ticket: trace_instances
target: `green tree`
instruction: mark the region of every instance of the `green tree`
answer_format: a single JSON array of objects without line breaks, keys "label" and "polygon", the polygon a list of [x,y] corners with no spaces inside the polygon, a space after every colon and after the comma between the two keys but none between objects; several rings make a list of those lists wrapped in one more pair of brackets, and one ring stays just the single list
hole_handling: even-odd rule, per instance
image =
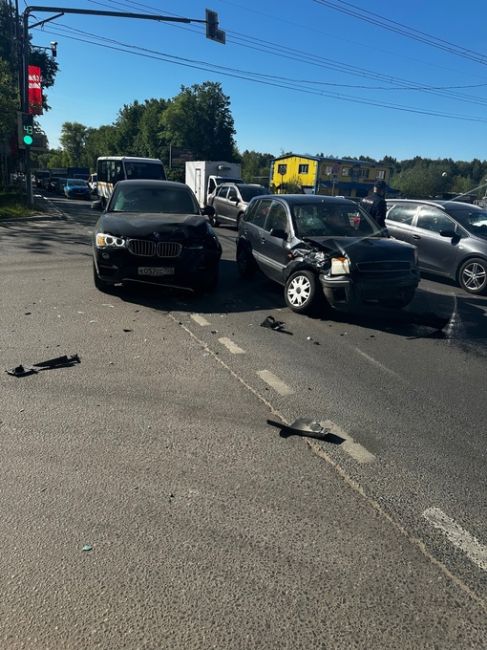
[{"label": "green tree", "polygon": [[216,160],[220,159],[231,161],[237,158],[237,154],[234,137],[235,133],[234,122],[230,108],[230,98],[224,94],[220,83],[207,81],[201,84],[196,84],[190,87],[183,86],[180,93],[170,102],[163,115],[163,125],[166,130],[169,141],[174,145],[187,148],[193,151],[195,157],[207,160]]},{"label": "green tree", "polygon": [[270,178],[270,166],[275,157],[271,154],[265,153],[261,153],[254,151],[245,150],[241,155],[242,173],[242,177],[246,182],[263,184],[267,186]]},{"label": "green tree", "polygon": [[61,131],[60,142],[67,161],[67,166],[83,166],[87,164],[86,157],[86,147],[87,127],[80,123],[76,122],[64,122]]}]

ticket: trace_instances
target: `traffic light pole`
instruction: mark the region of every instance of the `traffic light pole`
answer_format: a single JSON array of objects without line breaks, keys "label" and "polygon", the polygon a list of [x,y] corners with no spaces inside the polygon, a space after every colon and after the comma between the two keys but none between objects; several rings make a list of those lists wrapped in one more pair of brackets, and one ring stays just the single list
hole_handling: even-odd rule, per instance
[{"label": "traffic light pole", "polygon": [[[28,89],[28,76],[29,42],[28,34],[29,26],[28,21],[31,13],[55,13],[56,15],[31,25],[30,28],[42,25],[49,21],[67,14],[103,16],[148,20],[159,22],[194,23],[200,23],[207,24],[207,36],[219,42],[224,43],[225,33],[218,29],[218,17],[216,12],[210,12],[211,16],[205,20],[180,17],[137,13],[108,11],[41,6],[26,6],[23,15],[22,52],[22,79],[21,108],[23,112],[29,112]],[[25,172],[27,196],[27,201],[30,208],[33,203],[31,176],[30,150],[25,149]],[[208,24],[211,20],[211,34],[217,33],[217,37],[208,34]]]}]

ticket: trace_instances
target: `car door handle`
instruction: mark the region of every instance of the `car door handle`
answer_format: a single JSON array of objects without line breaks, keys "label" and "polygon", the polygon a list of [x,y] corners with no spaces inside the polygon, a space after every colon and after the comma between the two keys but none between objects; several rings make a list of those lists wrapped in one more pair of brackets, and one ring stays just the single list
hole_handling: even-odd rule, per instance
[{"label": "car door handle", "polygon": [[420,240],[421,238],[422,237],[416,234],[414,234],[413,233],[412,238],[416,240]]}]

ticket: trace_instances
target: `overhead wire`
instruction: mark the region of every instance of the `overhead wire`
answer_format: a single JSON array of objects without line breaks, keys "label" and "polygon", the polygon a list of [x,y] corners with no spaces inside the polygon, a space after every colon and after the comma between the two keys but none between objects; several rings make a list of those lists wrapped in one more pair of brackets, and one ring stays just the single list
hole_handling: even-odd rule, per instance
[{"label": "overhead wire", "polygon": [[83,35],[88,38],[66,34],[66,31],[55,31],[51,28],[45,32],[58,36],[132,54],[137,56],[170,62],[181,66],[220,74],[226,76],[247,80],[273,87],[278,87],[308,94],[337,99],[349,102],[419,114],[473,122],[487,123],[487,118],[454,114],[382,102],[310,88],[273,75],[268,75],[240,69],[174,55],[127,43],[67,26],[60,26],[65,29]]},{"label": "overhead wire", "polygon": [[[376,72],[310,53],[276,43],[231,31],[227,31],[227,42],[260,52],[274,55],[301,63],[306,62],[314,66],[364,78],[368,78],[396,85],[386,86],[372,86],[334,83],[315,80],[305,82],[346,88],[355,88],[363,90],[410,90],[455,99],[461,102],[487,106],[487,99],[479,97],[451,91],[475,87],[485,87],[487,84],[472,84],[453,86],[439,86],[427,85]],[[131,8],[135,7],[153,11],[157,11],[156,7],[133,0],[107,0],[111,5],[95,0],[88,0],[93,4],[113,8],[113,5],[121,7],[123,2]],[[179,25],[170,25],[186,31],[200,32],[200,28],[183,27]],[[165,12],[169,15],[177,17],[182,16],[171,12]]]},{"label": "overhead wire", "polygon": [[381,28],[401,35],[407,38],[412,39],[430,46],[444,51],[456,56],[474,61],[483,65],[487,65],[487,55],[475,51],[458,45],[446,40],[393,20],[371,11],[363,9],[343,0],[312,0],[316,3]]}]

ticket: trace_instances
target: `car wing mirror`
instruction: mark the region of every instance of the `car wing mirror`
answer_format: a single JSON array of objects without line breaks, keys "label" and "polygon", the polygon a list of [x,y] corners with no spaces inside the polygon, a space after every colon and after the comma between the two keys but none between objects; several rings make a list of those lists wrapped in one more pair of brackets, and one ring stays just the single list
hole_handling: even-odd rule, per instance
[{"label": "car wing mirror", "polygon": [[215,216],[216,212],[214,207],[209,205],[206,205],[206,206],[202,208],[201,212],[203,216],[211,217]]},{"label": "car wing mirror", "polygon": [[445,230],[440,230],[440,235],[443,237],[452,239],[459,236],[457,234],[454,230],[450,229],[443,229]]},{"label": "car wing mirror", "polygon": [[284,241],[287,241],[288,237],[288,235],[286,231],[282,229],[278,228],[272,228],[270,231],[270,236],[280,239]]}]

